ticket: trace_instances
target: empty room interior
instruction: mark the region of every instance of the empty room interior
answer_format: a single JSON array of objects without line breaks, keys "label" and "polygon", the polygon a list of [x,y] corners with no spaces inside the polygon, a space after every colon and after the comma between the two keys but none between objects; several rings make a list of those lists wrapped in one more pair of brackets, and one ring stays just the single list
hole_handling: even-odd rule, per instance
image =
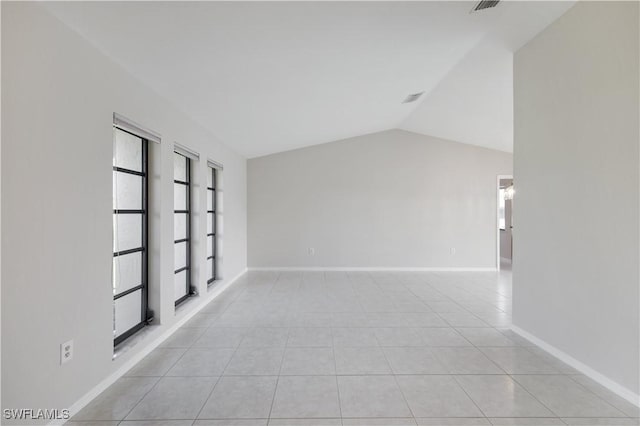
[{"label": "empty room interior", "polygon": [[481,1],[280,2],[152,1],[1,2],[1,423],[5,425],[162,426],[640,425],[640,5],[639,1]]}]

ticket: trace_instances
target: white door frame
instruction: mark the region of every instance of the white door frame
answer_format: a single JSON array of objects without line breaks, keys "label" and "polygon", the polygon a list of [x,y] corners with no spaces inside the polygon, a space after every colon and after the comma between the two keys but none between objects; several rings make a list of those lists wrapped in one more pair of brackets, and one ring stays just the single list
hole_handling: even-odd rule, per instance
[{"label": "white door frame", "polygon": [[499,215],[499,211],[500,205],[499,198],[500,180],[505,179],[513,179],[513,175],[497,175],[496,184],[496,220],[495,224],[496,232],[496,270],[500,272],[500,236]]}]

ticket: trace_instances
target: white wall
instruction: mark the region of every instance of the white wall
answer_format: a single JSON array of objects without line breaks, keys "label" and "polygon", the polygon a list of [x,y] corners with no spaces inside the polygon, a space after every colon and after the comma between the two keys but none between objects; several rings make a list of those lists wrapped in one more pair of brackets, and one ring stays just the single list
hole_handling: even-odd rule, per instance
[{"label": "white wall", "polygon": [[514,166],[516,191],[514,208],[513,321],[515,325],[568,355],[632,393],[639,391],[639,211],[639,37],[638,2],[580,2],[515,54],[515,137]]},{"label": "white wall", "polygon": [[[113,361],[111,266],[112,213],[112,115],[115,111],[163,135],[162,144],[151,146],[151,239],[151,296],[160,330],[166,330],[178,320],[173,310],[173,142],[178,142],[200,152],[202,159],[194,170],[196,208],[204,210],[206,158],[210,158],[224,164],[224,278],[231,278],[246,269],[246,161],[155,93],[136,80],[35,3],[2,3],[2,14],[2,332],[2,408],[66,408],[144,349],[142,342]],[[206,293],[204,238],[205,213],[194,216],[196,231],[196,277],[203,299]],[[75,359],[63,366],[59,366],[59,344],[70,339],[75,340]]]},{"label": "white wall", "polygon": [[[496,175],[512,173],[512,154],[452,142],[400,130],[392,130],[248,160],[248,255],[250,267],[468,267],[496,268]],[[315,248],[315,256],[308,255],[308,248]],[[452,256],[450,249],[456,248],[456,254]]]}]

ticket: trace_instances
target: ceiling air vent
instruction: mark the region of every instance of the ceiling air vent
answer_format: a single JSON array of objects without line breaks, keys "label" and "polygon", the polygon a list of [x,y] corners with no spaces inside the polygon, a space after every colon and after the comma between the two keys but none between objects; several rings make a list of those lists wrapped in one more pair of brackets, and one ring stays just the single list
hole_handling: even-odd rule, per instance
[{"label": "ceiling air vent", "polygon": [[501,1],[499,0],[480,0],[475,6],[472,11],[473,12],[495,7]]},{"label": "ceiling air vent", "polygon": [[410,103],[414,102],[420,98],[420,96],[425,92],[418,92],[420,93],[416,93],[408,95],[403,101],[402,103],[404,104],[406,103]]}]

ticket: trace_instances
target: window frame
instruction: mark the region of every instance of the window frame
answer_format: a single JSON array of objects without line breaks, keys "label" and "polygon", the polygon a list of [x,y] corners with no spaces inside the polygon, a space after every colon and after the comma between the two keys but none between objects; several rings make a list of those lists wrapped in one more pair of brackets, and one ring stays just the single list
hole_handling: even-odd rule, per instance
[{"label": "window frame", "polygon": [[[113,300],[114,315],[113,319],[114,347],[119,345],[148,324],[151,317],[148,307],[148,188],[148,150],[149,140],[144,137],[127,130],[115,124],[113,126],[114,132],[121,131],[131,135],[141,140],[141,171],[138,171],[112,165],[112,173],[125,173],[141,177],[141,209],[117,209],[112,205],[112,215],[131,214],[140,214],[142,223],[141,226],[141,246],[139,247],[113,252],[113,259],[129,254],[141,252],[141,283],[137,286],[132,287],[119,293],[113,293]],[[141,315],[140,322],[116,337],[115,318],[115,301],[139,290],[141,291]],[[115,280],[112,272],[112,288]]]},{"label": "window frame", "polygon": [[[174,280],[176,275],[184,271],[186,275],[185,280],[185,295],[175,300],[174,303],[175,308],[195,294],[192,287],[191,248],[192,241],[191,228],[191,213],[192,209],[191,200],[191,163],[192,159],[188,156],[174,149],[174,156],[179,155],[185,159],[185,173],[186,181],[181,181],[175,178],[175,167],[173,172],[174,192],[175,190],[175,185],[185,185],[186,205],[185,203],[186,210],[176,210],[174,204],[174,224],[176,219],[177,214],[186,214],[186,225],[185,238],[180,239],[176,239],[174,234],[174,254],[176,245],[184,242],[186,244],[185,255],[185,266],[176,269],[174,264]],[[175,290],[175,282],[174,287]]]},{"label": "window frame", "polygon": [[[207,224],[206,241],[210,236],[212,240],[211,245],[212,255],[207,257],[207,262],[212,262],[211,275],[207,277],[207,285],[210,286],[214,284],[218,279],[217,268],[217,202],[217,177],[218,172],[216,168],[208,164],[209,172],[211,175],[211,186],[207,186]],[[211,210],[209,210],[208,200],[209,194],[211,194],[212,200]],[[208,232],[209,216],[211,214],[211,233]]]}]

